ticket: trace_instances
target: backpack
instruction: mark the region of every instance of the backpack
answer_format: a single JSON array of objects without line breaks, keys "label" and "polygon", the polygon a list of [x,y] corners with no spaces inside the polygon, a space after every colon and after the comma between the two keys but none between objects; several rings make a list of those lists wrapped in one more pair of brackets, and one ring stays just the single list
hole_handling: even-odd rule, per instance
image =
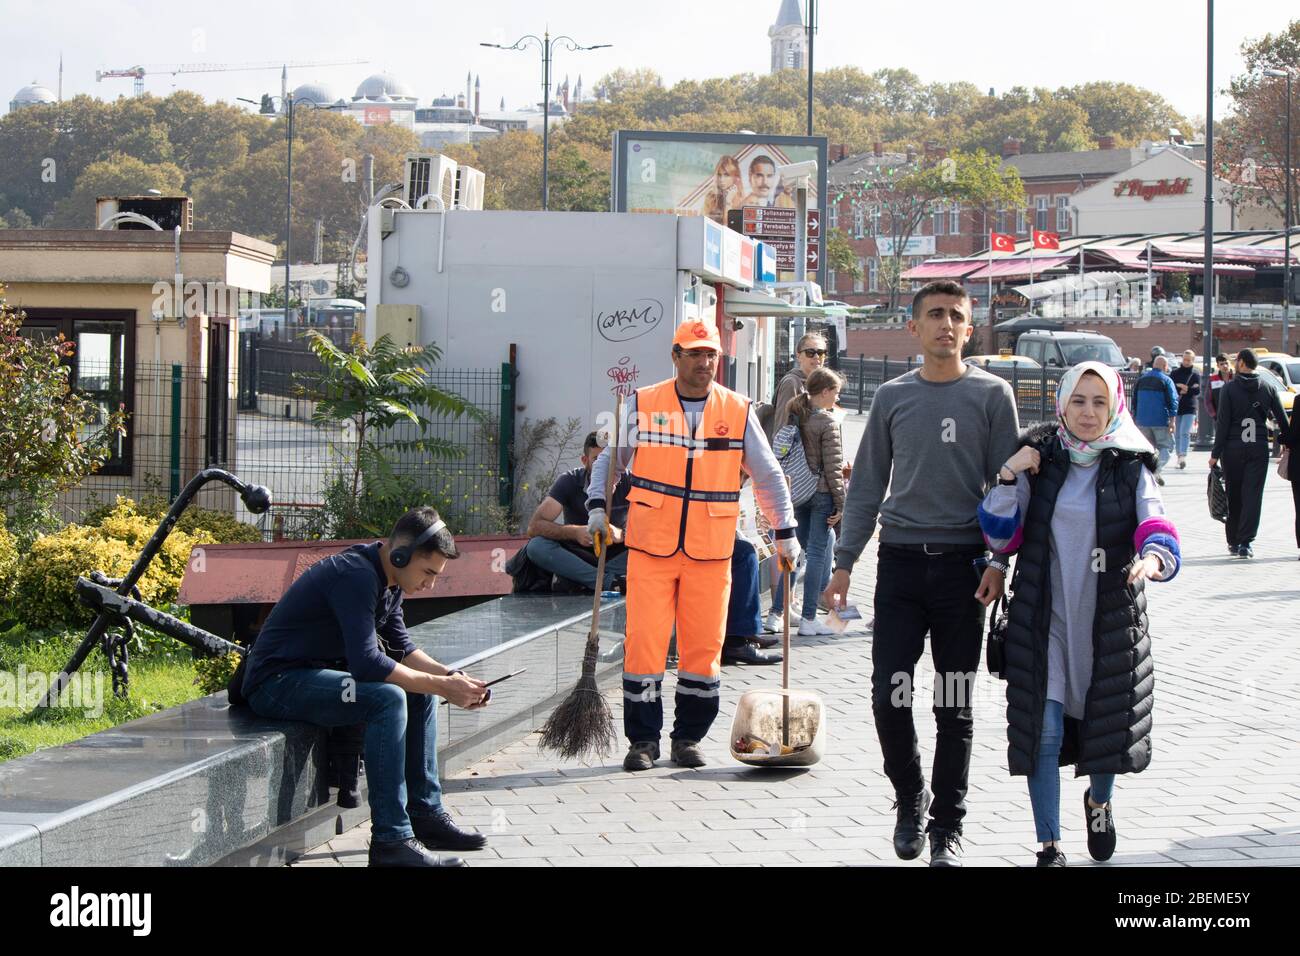
[{"label": "backpack", "polygon": [[788,481],[793,505],[798,506],[807,502],[817,490],[819,478],[811,469],[808,463],[797,418],[792,415],[787,424],[781,427],[773,437],[772,448]]},{"label": "backpack", "polygon": [[756,418],[765,436],[771,434],[773,421],[775,417],[775,407],[772,403],[764,402],[754,402],[753,407]]}]

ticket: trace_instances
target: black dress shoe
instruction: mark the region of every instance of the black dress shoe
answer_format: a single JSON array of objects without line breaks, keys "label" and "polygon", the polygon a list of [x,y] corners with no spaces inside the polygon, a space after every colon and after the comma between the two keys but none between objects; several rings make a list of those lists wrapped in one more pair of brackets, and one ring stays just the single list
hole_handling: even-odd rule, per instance
[{"label": "black dress shoe", "polygon": [[935,827],[930,830],[929,839],[931,854],[929,866],[954,868],[962,866],[960,835],[956,831]]},{"label": "black dress shoe", "polygon": [[1090,787],[1085,793],[1084,799],[1087,830],[1087,844],[1090,856],[1101,863],[1112,857],[1116,847],[1117,837],[1110,802],[1101,807],[1090,806]]},{"label": "black dress shoe", "polygon": [[459,857],[438,857],[425,848],[418,839],[412,838],[402,841],[395,841],[376,843],[372,842],[369,849],[369,867],[463,867],[468,865]]},{"label": "black dress shoe", "polygon": [[893,837],[895,853],[900,859],[909,860],[916,859],[925,847],[924,819],[931,802],[931,793],[925,788],[920,793],[907,797],[899,797],[892,806],[897,812],[896,826]]},{"label": "black dress shoe", "polygon": [[746,643],[741,645],[731,646],[724,646],[722,653],[722,665],[737,664],[759,665],[780,663],[784,657],[781,652],[763,650],[751,643]]},{"label": "black dress shoe", "polygon": [[748,642],[756,645],[761,648],[766,649],[776,646],[782,643],[782,638],[767,634],[763,634],[748,638]]},{"label": "black dress shoe", "polygon": [[430,816],[412,818],[412,825],[416,838],[422,843],[432,849],[471,850],[482,849],[487,843],[487,838],[482,834],[461,829],[452,820],[445,810],[441,809]]}]

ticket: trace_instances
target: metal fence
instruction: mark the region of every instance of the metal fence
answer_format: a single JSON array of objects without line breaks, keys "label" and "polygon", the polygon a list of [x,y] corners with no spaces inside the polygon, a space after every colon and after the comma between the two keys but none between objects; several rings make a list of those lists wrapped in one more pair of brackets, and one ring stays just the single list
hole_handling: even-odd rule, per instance
[{"label": "metal fence", "polygon": [[[1025,369],[1013,365],[984,367],[986,371],[1009,382],[1015,395],[1019,419],[1022,425],[1056,420],[1055,399],[1059,384],[1067,369],[1041,367]],[[841,394],[840,405],[860,413],[869,413],[875,390],[883,383],[911,371],[917,364],[913,356],[904,361],[859,357],[853,360],[841,359],[840,372],[845,376],[846,385]],[[1124,370],[1120,372],[1126,392],[1130,395],[1140,373]]]},{"label": "metal fence", "polygon": [[[283,356],[287,349],[255,349],[256,374],[233,381],[220,368],[138,363],[134,371],[126,439],[121,444],[121,454],[102,471],[60,497],[60,511],[66,521],[80,521],[89,510],[112,504],[116,496],[173,498],[188,479],[205,466],[222,467],[271,490],[274,503],[268,515],[254,516],[222,485],[209,485],[197,496],[197,505],[227,512],[260,528],[266,540],[296,539],[320,530],[331,484],[352,473],[348,468],[357,436],[353,425],[337,422],[313,423],[314,404],[296,393],[295,386],[321,368],[309,352]],[[434,369],[429,373],[432,384],[466,399],[478,414],[457,416],[434,415],[427,436],[454,444],[460,455],[448,458],[395,450],[384,457],[393,474],[431,492],[458,533],[504,531],[502,502],[510,501],[510,462],[502,452],[502,369]],[[416,426],[407,424],[374,438],[385,444],[419,438]]]}]

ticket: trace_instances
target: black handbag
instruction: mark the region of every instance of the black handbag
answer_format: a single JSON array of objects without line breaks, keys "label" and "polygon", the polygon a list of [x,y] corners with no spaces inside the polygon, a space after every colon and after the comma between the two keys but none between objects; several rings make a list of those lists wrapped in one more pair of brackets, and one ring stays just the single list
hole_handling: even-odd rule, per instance
[{"label": "black handbag", "polygon": [[1207,497],[1209,509],[1212,519],[1226,524],[1228,513],[1227,494],[1222,471],[1217,462],[1210,470],[1207,482]]},{"label": "black handbag", "polygon": [[1004,593],[997,601],[990,619],[990,626],[986,644],[986,668],[992,676],[1005,680],[1005,644],[1009,618],[1009,606]]}]

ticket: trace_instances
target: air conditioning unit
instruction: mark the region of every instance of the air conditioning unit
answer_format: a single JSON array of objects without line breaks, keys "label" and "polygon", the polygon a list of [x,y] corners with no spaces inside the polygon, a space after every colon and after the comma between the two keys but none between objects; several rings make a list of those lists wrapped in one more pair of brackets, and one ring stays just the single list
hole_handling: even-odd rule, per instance
[{"label": "air conditioning unit", "polygon": [[483,171],[464,165],[459,165],[456,171],[456,182],[455,207],[460,209],[483,210],[485,175]]},{"label": "air conditioning unit", "polygon": [[[452,208],[456,193],[455,185],[457,164],[450,158],[438,153],[409,153],[405,155],[404,200],[414,209],[424,196],[433,194],[441,197],[445,208]],[[437,204],[431,204],[435,209]]]},{"label": "air conditioning unit", "polygon": [[96,197],[95,223],[97,228],[108,221],[108,228],[119,230],[147,230],[153,227],[137,219],[127,217],[117,218],[122,214],[132,214],[145,217],[159,226],[164,231],[172,231],[177,225],[184,231],[191,231],[193,227],[193,202],[188,196],[135,195],[114,197]]}]

